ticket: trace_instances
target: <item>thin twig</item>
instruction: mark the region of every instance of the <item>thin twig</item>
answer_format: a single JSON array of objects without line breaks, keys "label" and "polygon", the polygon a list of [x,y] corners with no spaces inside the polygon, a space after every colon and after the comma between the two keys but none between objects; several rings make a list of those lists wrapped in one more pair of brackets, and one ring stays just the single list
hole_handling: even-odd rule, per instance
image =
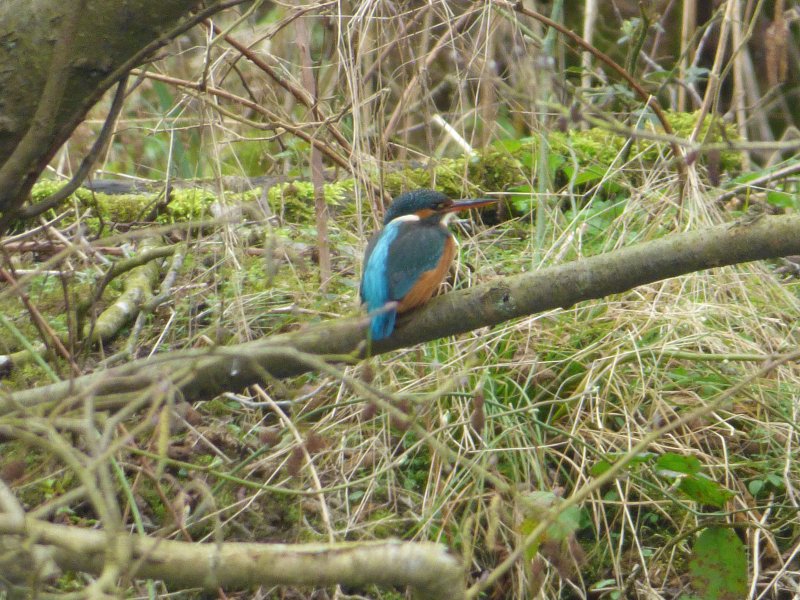
[{"label": "thin twig", "polygon": [[[66,360],[75,376],[80,375],[81,371],[73,357],[63,344],[59,336],[55,333],[25,292],[18,290],[17,294],[31,316],[32,322],[37,329],[43,341],[54,348],[56,353]],[[4,268],[0,267],[0,279],[5,280],[9,284],[13,286],[17,285],[16,278],[8,271]]]},{"label": "thin twig", "polygon": [[[580,36],[564,26],[535,11],[526,8],[521,1],[513,4],[505,0],[494,0],[495,4],[535,19],[550,27],[555,29],[570,39],[582,48],[589,52],[623,78],[639,97],[641,101],[650,106],[667,134],[672,134],[673,130],[656,98],[645,90],[626,70],[610,57],[589,43]],[[672,150],[675,157],[680,159],[682,155],[679,148],[673,145]]]},{"label": "thin twig", "polygon": [[[256,54],[229,34],[225,34],[224,39],[233,47],[282,87],[288,91],[302,104],[310,109],[315,119],[324,124],[333,137],[348,155],[353,152],[350,144],[329,118],[323,115],[316,97],[309,89],[304,89],[278,74],[278,72]],[[203,24],[211,29],[216,36],[222,32],[212,23],[208,22]]]},{"label": "thin twig", "polygon": [[[263,115],[271,122],[267,125],[248,120],[248,124],[258,128],[271,130],[283,129],[289,132],[316,147],[335,163],[350,172],[352,167],[348,161],[322,140],[307,133],[299,126],[280,118],[277,114],[263,106],[222,89],[151,72],[146,72],[134,70],[133,73],[137,74],[141,73],[144,77],[197,91],[198,98],[202,98],[202,93],[206,93],[232,101]],[[223,108],[214,103],[209,103],[212,108],[230,116]]]}]

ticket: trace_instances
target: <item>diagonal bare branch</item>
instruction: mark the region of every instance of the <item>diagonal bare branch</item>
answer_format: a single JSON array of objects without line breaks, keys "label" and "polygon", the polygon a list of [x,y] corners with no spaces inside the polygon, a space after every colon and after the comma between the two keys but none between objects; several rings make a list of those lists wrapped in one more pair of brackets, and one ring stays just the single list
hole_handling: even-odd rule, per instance
[{"label": "diagonal bare branch", "polygon": [[[681,233],[571,263],[506,278],[439,297],[404,319],[391,337],[372,346],[371,353],[378,354],[482,327],[496,325],[512,319],[622,292],[644,284],[701,270],[800,253],[800,216],[762,216],[749,224],[725,224],[702,231]],[[172,352],[64,382],[0,396],[0,414],[57,402],[82,394],[92,393],[98,402],[123,403],[155,379],[176,385],[187,400],[208,399],[226,391],[235,391],[269,377],[290,377],[312,370],[319,357],[330,357],[334,360],[357,360],[369,354],[364,338],[368,319],[361,317],[327,322],[301,330],[235,346]]]}]

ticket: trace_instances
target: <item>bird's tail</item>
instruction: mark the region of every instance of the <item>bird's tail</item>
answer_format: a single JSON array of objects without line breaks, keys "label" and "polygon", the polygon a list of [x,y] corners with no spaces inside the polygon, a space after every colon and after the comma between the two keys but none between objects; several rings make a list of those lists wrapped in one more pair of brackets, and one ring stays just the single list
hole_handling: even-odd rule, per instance
[{"label": "bird's tail", "polygon": [[394,329],[396,318],[396,309],[387,306],[372,317],[370,330],[372,340],[375,341],[389,337]]}]

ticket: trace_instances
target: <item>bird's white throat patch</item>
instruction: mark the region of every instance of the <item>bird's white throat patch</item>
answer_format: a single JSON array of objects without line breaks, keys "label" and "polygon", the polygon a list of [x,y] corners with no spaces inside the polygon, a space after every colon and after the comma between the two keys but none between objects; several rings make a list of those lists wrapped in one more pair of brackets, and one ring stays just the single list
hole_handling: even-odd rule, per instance
[{"label": "bird's white throat patch", "polygon": [[404,222],[416,221],[420,221],[420,217],[418,215],[414,214],[410,214],[408,215],[404,215],[400,217],[393,219],[393,221]]}]

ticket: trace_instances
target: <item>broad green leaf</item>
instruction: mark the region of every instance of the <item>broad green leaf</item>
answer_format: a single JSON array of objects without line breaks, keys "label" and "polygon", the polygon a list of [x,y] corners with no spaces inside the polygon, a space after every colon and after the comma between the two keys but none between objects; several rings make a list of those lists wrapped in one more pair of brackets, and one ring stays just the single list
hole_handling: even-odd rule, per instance
[{"label": "broad green leaf", "polygon": [[747,484],[748,490],[752,496],[757,497],[762,490],[766,484],[764,480],[758,479],[753,479]]},{"label": "broad green leaf", "polygon": [[768,191],[766,195],[768,203],[774,206],[785,208],[798,208],[798,199],[797,195],[780,191],[776,191]]},{"label": "broad green leaf", "polygon": [[[563,503],[563,498],[557,496],[551,492],[537,491],[524,494],[520,499],[519,507],[524,516],[519,528],[521,536],[527,536],[546,518],[550,516],[551,511],[558,511],[559,504]],[[547,527],[542,537],[526,548],[525,555],[528,560],[532,559],[538,551],[541,541],[562,541],[568,539],[580,526],[581,510],[575,506],[570,506],[558,513],[554,522]]]},{"label": "broad green leaf", "polygon": [[504,139],[498,140],[492,144],[495,148],[502,149],[512,153],[518,151],[522,146],[522,142],[517,139],[510,138],[508,139]]},{"label": "broad green leaf", "polygon": [[669,471],[684,474],[695,474],[701,472],[702,464],[695,456],[685,456],[673,453],[666,453],[658,458],[655,464],[656,471]]},{"label": "broad green leaf", "polygon": [[603,459],[591,466],[590,473],[593,477],[597,477],[608,471],[611,467],[612,463],[607,460]]},{"label": "broad green leaf", "polygon": [[548,165],[549,171],[551,178],[555,178],[558,169],[562,167],[566,161],[564,157],[558,154],[554,154],[550,153],[548,157]]},{"label": "broad green leaf", "polygon": [[714,506],[721,509],[727,501],[734,495],[731,491],[725,488],[717,482],[700,475],[691,475],[683,478],[679,485],[679,489],[691,499],[702,504]]},{"label": "broad green leaf", "polygon": [[699,536],[694,546],[692,558],[688,566],[692,577],[692,586],[699,596],[705,600],[740,600],[747,597],[747,556],[745,547],[734,531],[727,528],[710,527],[704,530]]},{"label": "broad green leaf", "polygon": [[[591,165],[584,167],[576,174],[573,165],[565,165],[562,169],[568,178],[576,185],[598,181],[602,179],[606,174],[606,170],[603,168],[595,165]],[[573,180],[573,174],[575,175]]]}]

